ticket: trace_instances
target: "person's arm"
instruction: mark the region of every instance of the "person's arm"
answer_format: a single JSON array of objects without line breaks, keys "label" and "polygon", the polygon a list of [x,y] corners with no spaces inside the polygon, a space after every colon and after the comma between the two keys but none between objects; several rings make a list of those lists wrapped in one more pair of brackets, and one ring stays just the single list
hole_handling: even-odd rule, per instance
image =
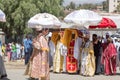
[{"label": "person's arm", "polygon": [[34,57],[35,53],[34,52],[34,48],[31,56],[30,59],[32,61]]},{"label": "person's arm", "polygon": [[50,52],[49,51],[49,49],[48,44],[44,37],[42,35],[40,39],[41,50],[44,51]]}]

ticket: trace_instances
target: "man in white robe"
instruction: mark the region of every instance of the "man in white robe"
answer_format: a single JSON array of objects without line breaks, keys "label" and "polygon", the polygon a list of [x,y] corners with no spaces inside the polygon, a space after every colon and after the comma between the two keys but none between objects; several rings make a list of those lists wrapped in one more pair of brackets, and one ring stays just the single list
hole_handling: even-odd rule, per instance
[{"label": "man in white robe", "polygon": [[82,44],[82,38],[78,37],[75,41],[74,50],[74,58],[78,60],[78,68],[79,70],[79,65],[80,65],[79,61],[80,57],[80,48]]},{"label": "man in white robe", "polygon": [[74,58],[77,59],[78,63],[78,68],[79,70],[80,62],[80,48],[82,44],[82,33],[79,33],[79,37],[76,38],[74,48]]}]

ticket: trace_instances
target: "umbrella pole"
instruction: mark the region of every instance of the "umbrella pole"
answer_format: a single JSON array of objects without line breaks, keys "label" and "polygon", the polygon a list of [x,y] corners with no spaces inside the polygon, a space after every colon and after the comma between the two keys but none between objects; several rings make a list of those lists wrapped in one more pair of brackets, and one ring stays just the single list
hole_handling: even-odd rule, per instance
[{"label": "umbrella pole", "polygon": [[102,37],[103,35],[103,29],[102,31]]},{"label": "umbrella pole", "polygon": [[103,36],[103,30],[101,29],[102,31],[101,35],[102,33],[102,41],[100,42],[102,42],[104,37]]}]

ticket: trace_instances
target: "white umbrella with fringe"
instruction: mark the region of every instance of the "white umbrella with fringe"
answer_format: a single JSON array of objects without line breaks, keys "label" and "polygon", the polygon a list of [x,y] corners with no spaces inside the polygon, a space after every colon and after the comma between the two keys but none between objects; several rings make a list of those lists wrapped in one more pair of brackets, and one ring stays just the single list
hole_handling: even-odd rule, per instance
[{"label": "white umbrella with fringe", "polygon": [[87,29],[89,26],[90,25],[97,25],[102,19],[102,17],[95,12],[90,10],[80,9],[82,10],[76,10],[67,15],[64,19],[65,22],[70,23],[74,23],[80,26],[85,26]]},{"label": "white umbrella with fringe", "polygon": [[59,28],[61,25],[61,23],[57,17],[51,14],[47,13],[40,13],[38,14],[37,14],[31,18],[30,19],[28,22],[28,27],[31,28]]}]

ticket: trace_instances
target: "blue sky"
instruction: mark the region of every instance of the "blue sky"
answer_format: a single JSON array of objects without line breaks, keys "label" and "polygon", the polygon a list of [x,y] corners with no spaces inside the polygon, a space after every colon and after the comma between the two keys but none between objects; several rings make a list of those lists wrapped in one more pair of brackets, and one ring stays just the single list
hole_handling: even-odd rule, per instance
[{"label": "blue sky", "polygon": [[106,1],[104,0],[64,0],[63,6],[64,5],[68,5],[71,1],[77,4],[79,4],[82,3],[80,4],[85,3],[99,3],[103,1]]}]

